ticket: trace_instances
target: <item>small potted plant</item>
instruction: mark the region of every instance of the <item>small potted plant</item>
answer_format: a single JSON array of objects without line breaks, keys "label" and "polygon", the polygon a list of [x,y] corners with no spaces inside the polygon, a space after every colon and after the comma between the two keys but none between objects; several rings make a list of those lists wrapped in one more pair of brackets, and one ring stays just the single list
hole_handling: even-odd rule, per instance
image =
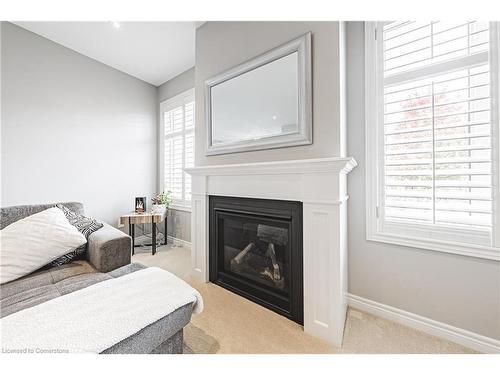
[{"label": "small potted plant", "polygon": [[171,191],[167,191],[169,192],[163,192],[157,195],[156,197],[152,198],[152,213],[161,213],[166,211],[166,210],[169,206],[172,200],[170,196],[171,195]]}]

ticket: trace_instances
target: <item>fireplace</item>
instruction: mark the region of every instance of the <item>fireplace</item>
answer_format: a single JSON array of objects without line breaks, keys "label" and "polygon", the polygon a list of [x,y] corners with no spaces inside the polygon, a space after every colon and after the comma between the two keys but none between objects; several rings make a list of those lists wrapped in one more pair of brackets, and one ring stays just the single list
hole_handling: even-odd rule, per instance
[{"label": "fireplace", "polygon": [[209,196],[209,203],[209,247],[209,273],[210,281],[285,316],[299,324],[303,324],[303,274],[302,203],[293,201],[215,196]]},{"label": "fireplace", "polygon": [[[192,177],[191,246],[192,277],[204,282],[212,281],[298,321],[303,320],[304,331],[338,346],[342,344],[347,307],[346,303],[347,283],[347,175],[357,164],[353,158],[330,158],[277,161],[242,164],[208,165],[185,169]],[[217,237],[222,238],[220,231],[224,234],[224,222],[230,213],[239,213],[251,218],[266,220],[265,225],[270,221],[290,224],[288,236],[303,236],[300,240],[291,238],[287,244],[290,254],[289,288],[282,290],[231,272],[230,265],[225,269],[222,243],[215,243]],[[248,244],[244,241],[231,246],[243,251]],[[295,209],[277,206],[273,204],[295,204]],[[236,194],[253,199],[224,198]],[[272,261],[265,266],[271,271]],[[239,233],[244,233],[242,224]],[[303,269],[298,263],[303,262]],[[303,282],[296,281],[303,278]]]}]

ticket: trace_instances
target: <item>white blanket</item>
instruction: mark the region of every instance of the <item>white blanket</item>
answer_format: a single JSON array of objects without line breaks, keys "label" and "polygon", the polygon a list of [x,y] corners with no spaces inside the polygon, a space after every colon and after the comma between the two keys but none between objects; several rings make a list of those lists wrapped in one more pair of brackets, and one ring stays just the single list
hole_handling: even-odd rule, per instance
[{"label": "white blanket", "polygon": [[186,304],[193,303],[193,313],[200,313],[203,308],[202,297],[197,291],[185,282],[167,271],[155,267],[151,267],[116,278],[104,281],[1,318],[1,344],[4,352],[13,352],[20,349],[58,352],[87,352],[100,353]]}]

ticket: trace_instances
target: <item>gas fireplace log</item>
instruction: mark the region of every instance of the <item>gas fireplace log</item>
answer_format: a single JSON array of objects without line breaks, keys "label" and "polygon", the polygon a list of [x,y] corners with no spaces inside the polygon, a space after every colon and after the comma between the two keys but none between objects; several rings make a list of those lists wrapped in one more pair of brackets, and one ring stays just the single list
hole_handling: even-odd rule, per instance
[{"label": "gas fireplace log", "polygon": [[274,278],[274,275],[269,268],[270,267],[265,267],[264,271],[260,272],[261,275],[266,277],[270,279],[274,284],[276,288],[283,289],[284,287],[284,278],[278,279],[278,280]]},{"label": "gas fireplace log", "polygon": [[275,280],[280,280],[281,278],[280,270],[279,265],[276,258],[275,247],[273,243],[269,243],[268,246],[266,255],[270,257],[272,262],[273,267],[273,271],[272,278]]},{"label": "gas fireplace log", "polygon": [[277,245],[282,246],[287,244],[288,240],[288,230],[284,228],[277,227],[261,224],[257,225],[257,236],[263,241],[267,242],[271,242]]},{"label": "gas fireplace log", "polygon": [[239,253],[231,260],[231,263],[235,262],[233,263],[240,265],[247,253],[251,251],[255,245],[253,242],[251,242]]}]

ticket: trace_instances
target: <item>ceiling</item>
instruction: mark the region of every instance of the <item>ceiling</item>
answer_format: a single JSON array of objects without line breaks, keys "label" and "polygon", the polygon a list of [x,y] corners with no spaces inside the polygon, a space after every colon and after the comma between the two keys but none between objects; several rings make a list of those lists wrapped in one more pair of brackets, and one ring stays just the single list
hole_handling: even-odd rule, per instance
[{"label": "ceiling", "polygon": [[200,22],[13,22],[19,26],[105,64],[149,83],[157,86],[194,66],[195,60],[195,31]]}]

